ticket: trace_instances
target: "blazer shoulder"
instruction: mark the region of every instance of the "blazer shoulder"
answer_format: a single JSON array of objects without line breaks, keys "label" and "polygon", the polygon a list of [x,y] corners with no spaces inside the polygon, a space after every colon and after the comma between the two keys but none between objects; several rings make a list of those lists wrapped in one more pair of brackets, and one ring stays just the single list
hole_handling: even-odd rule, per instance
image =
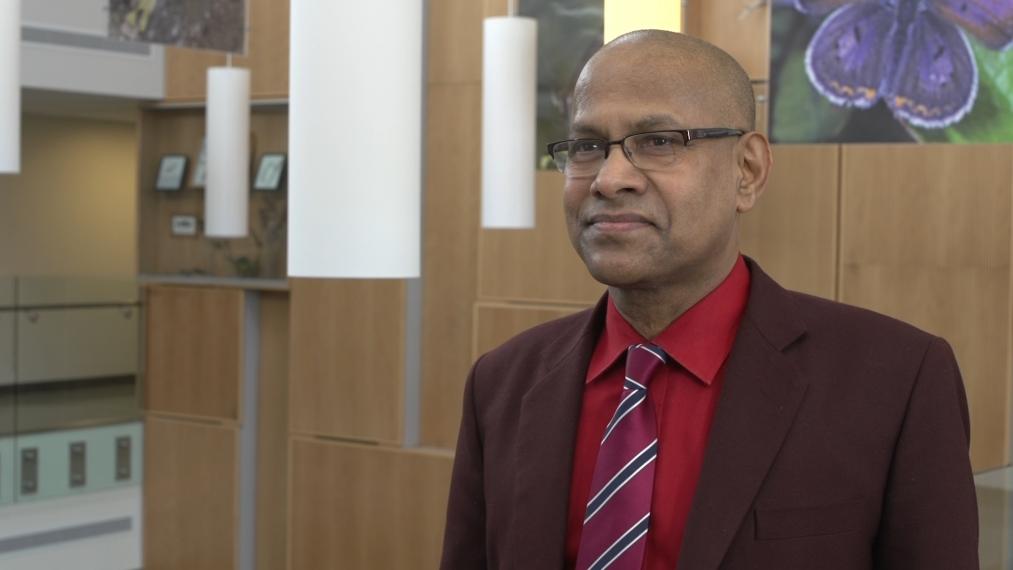
[{"label": "blazer shoulder", "polygon": [[919,351],[927,350],[929,346],[938,341],[945,343],[942,339],[913,325],[893,317],[871,310],[799,292],[789,291],[788,295],[805,325],[810,336],[818,338],[832,338],[838,341],[846,340],[845,345],[887,349],[903,346]]}]

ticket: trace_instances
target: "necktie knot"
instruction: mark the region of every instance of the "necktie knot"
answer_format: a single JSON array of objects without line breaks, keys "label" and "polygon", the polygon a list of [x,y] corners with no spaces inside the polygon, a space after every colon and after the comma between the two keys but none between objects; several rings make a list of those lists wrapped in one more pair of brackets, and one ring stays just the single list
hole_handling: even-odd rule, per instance
[{"label": "necktie knot", "polygon": [[632,344],[628,349],[626,365],[626,388],[646,390],[655,371],[666,362],[668,358],[664,350],[656,345],[648,343]]}]

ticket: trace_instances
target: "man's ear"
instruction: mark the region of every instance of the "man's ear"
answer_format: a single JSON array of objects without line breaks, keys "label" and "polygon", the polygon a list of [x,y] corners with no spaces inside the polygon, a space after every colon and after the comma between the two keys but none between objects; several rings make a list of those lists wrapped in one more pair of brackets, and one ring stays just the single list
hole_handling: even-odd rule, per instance
[{"label": "man's ear", "polygon": [[766,188],[767,181],[773,162],[770,145],[767,139],[763,134],[756,132],[749,132],[741,137],[737,146],[738,187],[737,192],[737,211],[743,213],[752,209]]}]

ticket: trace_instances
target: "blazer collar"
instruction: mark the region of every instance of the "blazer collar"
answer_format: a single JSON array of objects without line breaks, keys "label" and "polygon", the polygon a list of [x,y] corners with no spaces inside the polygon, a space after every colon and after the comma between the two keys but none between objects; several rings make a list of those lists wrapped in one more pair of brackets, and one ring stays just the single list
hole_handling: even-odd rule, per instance
[{"label": "blazer collar", "polygon": [[563,567],[568,501],[573,457],[586,371],[596,342],[604,323],[606,297],[602,296],[595,308],[575,320],[571,330],[559,335],[559,340],[548,345],[545,350],[546,367],[522,399],[517,440],[513,504],[514,516],[510,529],[508,560],[502,565],[507,568],[559,568]]},{"label": "blazer collar", "polygon": [[752,507],[753,501],[791,426],[804,396],[807,384],[784,351],[805,335],[805,325],[798,316],[790,295],[747,258],[752,274],[749,302],[725,370],[724,384],[711,429],[700,478],[688,518],[678,567],[705,570],[717,569],[734,536]]}]

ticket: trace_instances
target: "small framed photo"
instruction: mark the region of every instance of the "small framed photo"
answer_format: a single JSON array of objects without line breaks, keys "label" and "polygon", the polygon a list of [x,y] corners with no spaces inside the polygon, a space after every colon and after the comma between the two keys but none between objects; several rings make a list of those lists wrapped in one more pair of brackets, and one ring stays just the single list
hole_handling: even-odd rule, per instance
[{"label": "small framed photo", "polygon": [[182,187],[185,176],[188,159],[185,155],[172,154],[163,156],[160,162],[156,183],[156,190],[161,191],[179,191]]},{"label": "small framed photo", "polygon": [[280,189],[283,184],[285,172],[286,160],[286,155],[281,153],[268,153],[261,156],[253,185],[253,189],[257,191],[276,191]]},{"label": "small framed photo", "polygon": [[204,188],[206,184],[206,156],[207,150],[206,143],[206,139],[203,140],[201,149],[194,166],[191,181],[191,187],[196,188]]}]

